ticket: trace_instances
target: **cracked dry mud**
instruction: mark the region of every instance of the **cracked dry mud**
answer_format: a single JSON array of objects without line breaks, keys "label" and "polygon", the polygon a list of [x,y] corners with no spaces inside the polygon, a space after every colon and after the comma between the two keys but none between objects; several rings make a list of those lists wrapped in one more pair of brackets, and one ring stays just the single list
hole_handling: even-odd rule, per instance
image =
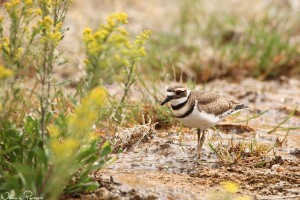
[{"label": "cracked dry mud", "polygon": [[[256,199],[300,199],[300,137],[299,128],[290,131],[286,141],[279,147],[270,152],[267,156],[228,165],[220,163],[212,151],[205,144],[202,160],[196,161],[192,158],[196,153],[196,135],[193,129],[175,127],[167,130],[156,130],[147,140],[143,140],[140,144],[119,155],[119,159],[112,165],[98,173],[95,178],[101,184],[101,188],[95,192],[87,194],[81,194],[76,197],[84,199],[207,199],[210,194],[219,189],[222,181],[228,180],[238,183],[240,187],[239,194],[244,194]],[[300,102],[300,81],[292,80],[280,82],[262,82],[248,78],[240,84],[230,83],[222,81],[215,81],[208,84],[207,89],[211,89],[231,95],[248,104],[253,108],[249,111],[241,113],[237,118],[226,121],[218,127],[218,134],[212,130],[208,130],[206,143],[210,141],[216,144],[221,142],[225,144],[232,138],[237,141],[245,141],[255,138],[259,143],[274,144],[277,138],[281,141],[285,137],[286,131],[280,128],[271,134],[267,134],[290,113]],[[287,121],[282,127],[300,127],[299,107],[294,116]],[[247,127],[244,122],[235,123],[231,121],[240,121],[268,109],[266,113],[258,118],[249,121]]]}]

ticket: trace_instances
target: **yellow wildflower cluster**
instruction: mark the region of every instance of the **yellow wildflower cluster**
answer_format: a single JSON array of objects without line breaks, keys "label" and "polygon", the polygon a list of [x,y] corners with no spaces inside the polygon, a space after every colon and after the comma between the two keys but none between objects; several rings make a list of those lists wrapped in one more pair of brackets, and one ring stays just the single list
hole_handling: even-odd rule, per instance
[{"label": "yellow wildflower cluster", "polygon": [[85,134],[85,131],[91,128],[96,118],[99,111],[99,108],[104,104],[106,97],[107,94],[104,88],[99,87],[92,90],[86,97],[82,99],[82,104],[76,108],[74,115],[69,116],[68,124],[69,128],[69,129],[73,134],[77,134],[78,137],[81,138],[85,136],[80,134]]},{"label": "yellow wildflower cluster", "polygon": [[[21,33],[25,33],[26,35],[19,34],[15,35],[18,37],[22,37],[24,36],[21,43],[18,42],[14,42],[13,46],[10,46],[10,42],[6,37],[0,38],[0,46],[6,55],[10,55],[12,59],[12,57],[16,58],[23,52],[19,49],[24,43],[24,47],[27,41],[26,39],[31,40],[30,38],[35,37],[39,32],[42,28],[41,27],[34,29],[31,22],[38,18],[37,17],[42,15],[42,11],[40,8],[36,8],[37,4],[36,0],[12,0],[5,3],[4,2],[4,6],[11,22],[10,25],[10,30],[14,30],[16,32]],[[0,17],[0,34],[2,35],[7,34],[3,32],[3,28],[1,25],[2,20],[3,22],[3,17]],[[16,41],[17,41],[21,38],[15,38]]]},{"label": "yellow wildflower cluster", "polygon": [[30,5],[34,2],[32,0],[25,0],[25,5]]},{"label": "yellow wildflower cluster", "polygon": [[143,31],[136,37],[136,41],[132,44],[129,39],[128,32],[121,26],[128,23],[128,17],[126,13],[112,13],[107,19],[107,24],[100,25],[99,29],[94,32],[89,28],[86,28],[83,32],[83,39],[85,43],[86,49],[87,58],[84,62],[87,68],[88,75],[88,81],[92,88],[104,82],[110,82],[115,78],[119,76],[120,80],[127,76],[118,72],[125,71],[124,66],[129,67],[135,67],[136,61],[141,59],[146,53],[144,46],[145,40],[149,38],[151,31],[147,30]]},{"label": "yellow wildflower cluster", "polygon": [[54,138],[58,138],[60,135],[60,131],[59,127],[53,124],[52,124],[48,126],[47,129],[50,135],[50,137]]},{"label": "yellow wildflower cluster", "polygon": [[221,183],[222,187],[226,192],[230,193],[234,194],[232,193],[237,193],[239,189],[238,185],[235,183],[230,181],[226,181]]},{"label": "yellow wildflower cluster", "polygon": [[[83,39],[86,45],[87,50],[88,54],[96,56],[100,53],[107,48],[105,44],[105,43],[110,35],[111,36],[110,41],[114,40],[116,42],[121,42],[125,39],[122,35],[128,35],[127,31],[126,30],[119,27],[120,26],[129,22],[128,21],[127,19],[128,17],[126,13],[112,13],[107,19],[107,23],[104,25],[100,26],[100,27],[94,34],[93,32],[90,28],[86,28],[83,32],[84,37]],[[114,30],[118,32],[118,34],[113,34]]]},{"label": "yellow wildflower cluster", "polygon": [[37,16],[41,16],[42,14],[42,10],[38,8],[38,9],[31,8],[29,9],[24,12],[25,16],[29,17],[30,16],[35,16],[33,17]]},{"label": "yellow wildflower cluster", "polygon": [[20,4],[20,0],[11,0],[11,2],[8,2],[4,4],[5,7],[7,11],[9,11],[14,8],[18,6]]},{"label": "yellow wildflower cluster", "polygon": [[37,11],[41,9],[32,9],[33,4],[34,2],[34,0],[11,0],[11,1],[4,4],[4,8],[5,7],[7,12],[9,13],[11,17],[15,18],[16,17],[21,17],[16,15],[17,14],[24,13],[26,17],[27,16],[31,13],[32,14],[36,14],[36,15],[40,13],[42,11]]},{"label": "yellow wildflower cluster", "polygon": [[[10,44],[11,45],[8,37],[3,37],[5,38],[0,39],[0,50],[1,48],[6,55],[10,55],[11,48]],[[20,47],[21,48],[18,48],[14,55],[16,57],[18,57],[23,53],[24,49]]]},{"label": "yellow wildflower cluster", "polygon": [[152,33],[153,32],[149,30],[145,30],[140,33],[140,34],[136,36],[136,39],[133,45],[129,44],[131,43],[126,43],[126,48],[127,46],[128,50],[123,52],[126,56],[125,59],[123,57],[123,64],[128,67],[129,66],[131,65],[130,61],[128,59],[132,60],[131,61],[131,62],[135,62],[139,60],[146,55],[145,47],[144,46],[145,42],[149,37]]},{"label": "yellow wildflower cluster", "polygon": [[47,42],[53,42],[56,46],[62,38],[61,27],[62,29],[62,23],[58,23],[55,25],[54,26],[54,22],[50,16],[47,16],[42,19],[38,21],[38,26],[45,31],[45,33],[42,38],[42,41],[46,43]]},{"label": "yellow wildflower cluster", "polygon": [[2,66],[0,66],[0,79],[3,79],[9,77],[13,75],[13,72],[10,70]]},{"label": "yellow wildflower cluster", "polygon": [[149,39],[149,37],[152,33],[152,31],[150,30],[146,30],[142,31],[139,35],[138,34],[134,43],[135,46],[139,47],[144,45],[145,41],[145,40]]},{"label": "yellow wildflower cluster", "polygon": [[67,138],[67,139],[60,141],[56,139],[51,140],[50,145],[51,148],[53,152],[53,153],[57,156],[55,157],[59,159],[57,160],[66,159],[72,156],[77,148],[78,148],[80,144],[79,141],[71,138]]},{"label": "yellow wildflower cluster", "polygon": [[114,27],[118,26],[120,24],[127,24],[128,22],[128,15],[125,13],[121,12],[119,13],[114,13],[109,16],[108,16],[107,20],[107,24],[105,26],[106,29],[110,30],[114,29]]},{"label": "yellow wildflower cluster", "polygon": [[[21,4],[20,0],[12,0],[9,2],[4,3],[4,6],[6,10],[12,18],[16,18],[18,13],[19,15],[21,12],[20,4]],[[25,1],[25,2],[23,1],[21,2],[25,4],[25,6],[29,6],[31,5],[30,2]]]},{"label": "yellow wildflower cluster", "polygon": [[7,54],[11,53],[10,52],[10,42],[8,37],[2,37],[4,38],[0,39],[0,49],[4,49],[2,50]]},{"label": "yellow wildflower cluster", "polygon": [[[222,188],[228,193],[232,195],[237,193],[239,191],[239,187],[238,184],[235,183],[230,181],[225,181],[221,183]],[[239,196],[235,198],[232,197],[233,200],[251,200],[252,198],[248,196],[244,195],[246,196]]]},{"label": "yellow wildflower cluster", "polygon": [[53,152],[59,160],[62,158],[66,158],[73,154],[79,147],[86,144],[95,138],[94,132],[91,131],[91,129],[99,111],[100,107],[104,104],[107,94],[105,88],[95,88],[84,98],[82,100],[82,104],[76,108],[74,114],[68,116],[68,132],[65,138],[60,138],[61,134],[61,130],[58,126],[53,124],[48,126],[47,129],[51,137],[50,146]]}]

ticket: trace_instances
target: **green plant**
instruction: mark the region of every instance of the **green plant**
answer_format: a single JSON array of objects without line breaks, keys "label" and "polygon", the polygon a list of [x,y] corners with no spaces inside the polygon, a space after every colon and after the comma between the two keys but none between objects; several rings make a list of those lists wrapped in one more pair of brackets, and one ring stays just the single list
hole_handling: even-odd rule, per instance
[{"label": "green plant", "polygon": [[[93,132],[92,127],[94,122],[98,116],[98,111],[103,105],[107,94],[103,88],[94,88],[82,101],[81,105],[77,106],[73,114],[66,115],[61,114],[47,127],[50,135],[46,140],[41,137],[39,119],[34,116],[26,116],[23,129],[18,129],[11,124],[6,126],[1,134],[1,139],[0,148],[2,149],[0,163],[1,175],[2,177],[0,191],[9,192],[9,196],[20,196],[24,195],[24,191],[29,190],[36,196],[44,197],[48,199],[55,199],[62,193],[63,189],[67,193],[81,192],[95,189],[100,186],[90,178],[89,173],[94,170],[102,168],[112,161],[112,157],[107,155],[111,152],[110,144],[99,137]],[[99,149],[99,143],[104,145]]]},{"label": "green plant", "polygon": [[113,107],[115,110],[112,118],[118,123],[122,122],[123,109],[125,106],[125,102],[131,87],[137,80],[137,62],[146,55],[145,47],[145,43],[152,31],[146,30],[142,31],[136,38],[134,42],[130,43],[127,31],[124,28],[120,27],[128,22],[126,13],[113,13],[107,19],[107,23],[99,27],[99,29],[94,32],[88,28],[84,30],[84,41],[86,49],[86,59],[85,61],[87,74],[84,85],[85,85],[85,90],[88,91],[96,86],[115,81],[121,83],[123,94],[120,100],[111,100]]},{"label": "green plant", "polygon": [[[10,88],[6,93],[6,98],[1,97],[1,101],[6,109],[5,113],[2,113],[2,122],[9,117],[10,114],[26,105],[20,103],[20,99],[15,96],[23,96],[24,89],[19,84],[32,76],[36,77],[34,86],[30,92],[37,93],[36,97],[39,99],[41,123],[40,124],[43,138],[45,134],[46,118],[49,109],[49,105],[52,100],[50,96],[52,79],[53,68],[58,57],[55,53],[56,48],[63,37],[64,30],[62,26],[71,1],[70,0],[64,1],[60,0],[46,1],[41,1],[27,0],[25,1],[13,0],[4,4],[5,10],[8,16],[7,24],[2,24],[0,31],[1,63],[14,72],[14,76],[6,82],[6,87]],[[8,25],[8,33],[3,31]],[[35,91],[36,87],[40,90]]]},{"label": "green plant", "polygon": [[[53,168],[49,183],[46,191],[55,197],[55,195],[59,194],[67,181],[69,182],[65,189],[65,193],[71,193],[87,191],[97,189],[99,186],[97,182],[93,181],[89,175],[93,170],[100,169],[104,167],[114,160],[112,156],[107,156],[111,151],[110,143],[106,142],[94,132],[92,127],[98,116],[102,106],[104,105],[107,94],[103,88],[94,88],[87,96],[82,99],[81,105],[76,107],[74,113],[58,119],[48,127],[50,136],[50,147],[53,153],[52,157]],[[101,144],[101,148],[99,148],[99,143]]]},{"label": "green plant", "polygon": [[[103,108],[106,103],[107,93],[104,88],[95,87],[91,88],[79,99],[64,93],[65,82],[55,85],[52,77],[53,73],[53,67],[59,65],[58,59],[61,54],[57,49],[63,37],[65,29],[62,28],[71,1],[59,0],[26,0],[22,1],[13,0],[4,4],[6,15],[0,18],[0,85],[0,113],[0,193],[9,198],[25,198],[32,197],[52,199],[57,199],[63,193],[67,194],[92,190],[99,187],[97,182],[93,181],[89,174],[94,170],[101,169],[114,160],[109,154],[111,150],[110,143],[96,134],[93,127],[101,117]],[[34,85],[26,84],[27,79],[34,79]],[[3,30],[8,27],[7,31]]]}]

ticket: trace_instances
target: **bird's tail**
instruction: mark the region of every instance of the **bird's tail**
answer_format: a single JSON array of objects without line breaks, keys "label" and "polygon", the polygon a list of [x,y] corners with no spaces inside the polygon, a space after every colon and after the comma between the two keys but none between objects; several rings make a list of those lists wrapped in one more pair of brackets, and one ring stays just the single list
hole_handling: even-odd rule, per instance
[{"label": "bird's tail", "polygon": [[246,109],[250,109],[250,107],[244,104],[238,104],[240,105],[236,105],[234,109],[236,111]]}]

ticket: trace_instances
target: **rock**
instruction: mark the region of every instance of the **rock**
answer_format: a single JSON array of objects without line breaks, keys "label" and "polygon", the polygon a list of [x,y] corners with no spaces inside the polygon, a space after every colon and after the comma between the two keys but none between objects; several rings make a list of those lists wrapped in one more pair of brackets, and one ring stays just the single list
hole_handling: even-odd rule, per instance
[{"label": "rock", "polygon": [[97,199],[100,200],[106,200],[110,199],[111,194],[110,193],[106,188],[103,187],[99,189],[94,193],[97,195]]},{"label": "rock", "polygon": [[272,166],[271,170],[274,172],[276,171],[277,172],[283,172],[284,170],[284,168],[278,164],[276,164]]}]

